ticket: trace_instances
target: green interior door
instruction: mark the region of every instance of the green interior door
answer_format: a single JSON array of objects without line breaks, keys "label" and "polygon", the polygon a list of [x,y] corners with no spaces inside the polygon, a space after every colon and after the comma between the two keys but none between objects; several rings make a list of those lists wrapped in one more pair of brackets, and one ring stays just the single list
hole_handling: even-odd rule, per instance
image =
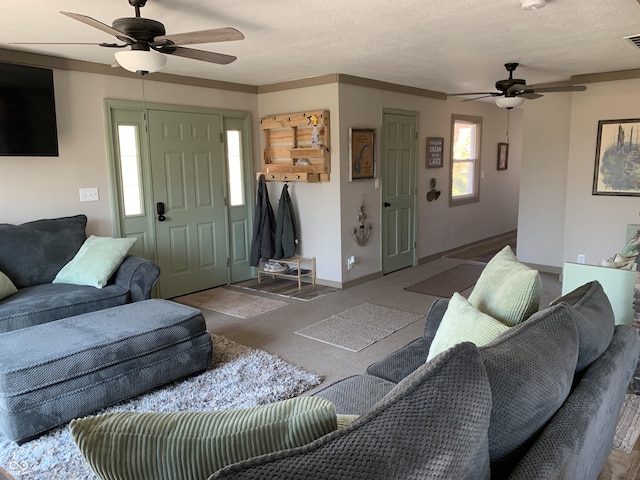
[{"label": "green interior door", "polygon": [[382,196],[382,229],[383,233],[382,246],[382,261],[383,273],[389,273],[413,265],[415,260],[415,202],[416,180],[417,136],[417,114],[401,114],[386,112],[383,115]]},{"label": "green interior door", "polygon": [[165,207],[163,215],[156,215],[156,244],[157,262],[160,267],[159,294],[161,298],[168,298],[222,285],[228,283],[227,210],[225,204],[225,169],[221,119],[220,115],[149,110],[148,115],[150,152],[154,203]]}]

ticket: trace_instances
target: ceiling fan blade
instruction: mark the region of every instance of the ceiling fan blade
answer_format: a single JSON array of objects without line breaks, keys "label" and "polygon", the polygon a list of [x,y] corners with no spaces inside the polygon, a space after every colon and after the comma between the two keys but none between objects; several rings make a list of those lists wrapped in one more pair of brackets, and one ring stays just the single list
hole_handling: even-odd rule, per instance
[{"label": "ceiling fan blade", "polygon": [[543,95],[529,91],[531,92],[527,92],[520,94],[516,95],[518,96],[526,99],[533,100],[542,97]]},{"label": "ceiling fan blade", "polygon": [[477,100],[485,98],[500,96],[501,96],[501,94],[491,93],[491,94],[479,96],[477,97],[464,99],[460,101],[462,102],[465,102],[470,101]]},{"label": "ceiling fan blade", "polygon": [[89,42],[12,42],[9,44],[20,45],[87,45],[107,47],[114,48],[120,48],[127,47],[129,44],[121,44],[109,43],[101,42],[103,43]]},{"label": "ceiling fan blade", "polygon": [[538,93],[542,92],[544,93],[559,92],[571,92],[584,91],[588,88],[582,85],[574,85],[576,86],[552,87],[542,87],[540,88],[530,87],[524,92],[529,93],[529,91],[534,93]]},{"label": "ceiling fan blade", "polygon": [[208,43],[230,41],[241,40],[245,38],[243,34],[234,28],[229,27],[220,28],[182,33],[176,34],[159,36],[154,38],[154,42],[160,43],[168,41],[174,45],[184,45]]},{"label": "ceiling fan blade", "polygon": [[447,94],[447,96],[466,96],[475,95],[494,96],[499,96],[503,94],[500,92],[468,92],[466,93],[457,93]]},{"label": "ceiling fan blade", "polygon": [[87,16],[70,12],[62,11],[60,13],[73,19],[79,21],[116,37],[122,41],[129,43],[136,43],[136,39],[110,26],[92,18]]},{"label": "ceiling fan blade", "polygon": [[231,63],[237,59],[237,57],[229,55],[188,48],[173,46],[162,48],[155,49],[159,52],[183,57],[212,63],[225,65]]}]

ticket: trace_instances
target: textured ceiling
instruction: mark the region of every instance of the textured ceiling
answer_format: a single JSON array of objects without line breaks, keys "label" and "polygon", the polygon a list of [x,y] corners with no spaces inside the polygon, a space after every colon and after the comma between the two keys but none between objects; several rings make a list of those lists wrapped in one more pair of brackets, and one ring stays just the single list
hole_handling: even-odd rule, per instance
[{"label": "textured ceiling", "polygon": [[[508,77],[503,63],[520,62],[516,77],[525,79],[529,85],[567,81],[574,75],[640,69],[640,50],[622,37],[640,33],[640,6],[636,0],[550,0],[545,8],[537,11],[523,11],[520,0],[317,0],[149,0],[141,15],[163,22],[168,34],[233,25],[247,37],[241,41],[190,46],[200,49],[235,55],[239,59],[230,65],[222,66],[171,56],[162,72],[253,85],[264,85],[333,73],[341,73],[441,92],[494,91],[494,81]],[[134,10],[126,0],[2,0],[0,27],[0,48],[19,50],[112,65],[114,50],[90,45],[16,45],[12,42],[113,42],[114,37],[62,15],[60,10],[84,14],[110,25],[115,18],[134,16]]]}]

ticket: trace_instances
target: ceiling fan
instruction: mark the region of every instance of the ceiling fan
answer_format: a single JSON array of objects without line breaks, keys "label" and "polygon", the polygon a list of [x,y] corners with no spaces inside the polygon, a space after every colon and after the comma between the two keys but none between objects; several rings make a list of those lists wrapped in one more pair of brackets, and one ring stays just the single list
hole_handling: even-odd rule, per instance
[{"label": "ceiling fan", "polygon": [[446,94],[449,96],[464,96],[475,95],[475,98],[467,99],[462,101],[475,100],[488,97],[496,97],[496,104],[500,107],[510,109],[521,105],[525,99],[534,99],[542,97],[542,93],[561,92],[569,92],[582,91],[586,90],[586,86],[578,85],[573,86],[551,87],[536,87],[528,86],[525,80],[513,78],[513,73],[519,65],[518,63],[507,63],[504,65],[509,74],[509,79],[498,80],[495,85],[498,92],[480,92],[460,93]]},{"label": "ceiling fan", "polygon": [[158,21],[140,17],[140,8],[144,7],[148,0],[128,0],[129,4],[135,8],[135,17],[120,18],[113,21],[112,27],[85,15],[63,11],[59,12],[66,16],[114,36],[122,43],[95,43],[102,47],[121,49],[127,47],[131,48],[114,53],[119,65],[128,70],[142,75],[160,70],[166,63],[166,56],[160,54],[174,55],[207,62],[224,65],[235,61],[237,57],[229,55],[183,47],[185,45],[240,40],[245,38],[242,33],[232,27],[218,28],[167,35],[163,24]]}]

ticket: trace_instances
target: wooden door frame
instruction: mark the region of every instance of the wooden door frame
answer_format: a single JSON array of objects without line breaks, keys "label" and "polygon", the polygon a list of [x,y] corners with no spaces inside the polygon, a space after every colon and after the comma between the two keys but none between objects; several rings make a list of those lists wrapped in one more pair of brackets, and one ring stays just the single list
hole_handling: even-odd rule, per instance
[{"label": "wooden door frame", "polygon": [[386,223],[384,220],[384,208],[382,204],[384,197],[387,164],[386,159],[386,144],[385,115],[389,114],[413,117],[416,123],[416,133],[414,141],[415,150],[414,167],[413,178],[414,176],[413,189],[413,215],[411,220],[413,223],[413,239],[412,237],[413,251],[412,266],[418,265],[417,246],[417,194],[418,172],[419,141],[419,121],[420,117],[418,111],[407,110],[391,108],[382,108],[381,131],[381,150],[382,152],[380,166],[381,176],[383,184],[380,193],[381,200],[380,219],[382,235],[380,249],[381,270],[384,276],[384,244]]},{"label": "wooden door frame", "polygon": [[[119,182],[116,164],[118,157],[113,140],[116,134],[113,122],[113,112],[117,110],[128,110],[140,113],[144,127],[144,132],[140,132],[140,149],[142,184],[144,192],[144,209],[147,214],[148,231],[152,242],[149,250],[154,253],[150,260],[156,261],[156,226],[154,196],[151,174],[151,164],[148,125],[148,110],[187,113],[217,115],[221,117],[221,131],[224,132],[224,118],[242,119],[245,124],[246,132],[243,145],[246,149],[246,154],[244,160],[245,178],[245,194],[248,210],[248,225],[251,229],[254,211],[253,192],[254,188],[253,177],[252,133],[251,128],[251,112],[218,108],[201,107],[130,101],[105,99],[103,103],[105,115],[105,132],[107,143],[108,167],[113,231],[115,236],[122,236],[122,215],[123,207],[120,193],[118,188]],[[226,160],[226,138],[221,141],[221,157]],[[229,214],[227,206],[225,210],[225,219],[228,233]],[[228,198],[228,179],[224,181],[225,197]],[[225,247],[229,251],[228,237]],[[227,278],[230,279],[230,270],[227,270]]]}]

